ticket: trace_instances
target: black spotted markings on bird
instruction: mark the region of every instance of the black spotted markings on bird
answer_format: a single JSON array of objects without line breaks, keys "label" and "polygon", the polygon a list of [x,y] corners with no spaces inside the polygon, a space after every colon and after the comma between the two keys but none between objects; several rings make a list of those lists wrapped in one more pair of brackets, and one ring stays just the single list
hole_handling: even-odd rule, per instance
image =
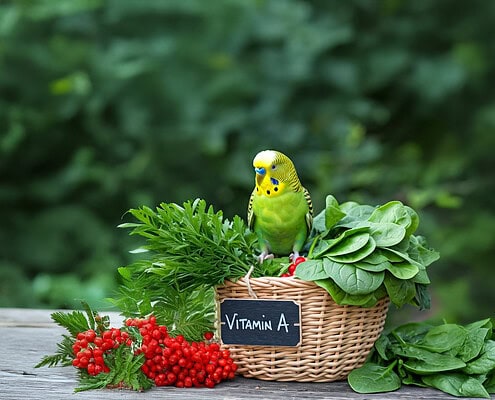
[{"label": "black spotted markings on bird", "polygon": [[300,304],[292,300],[234,299],[225,299],[220,302],[219,312],[220,316],[220,329],[222,343],[226,345],[281,346],[297,347],[301,342],[301,325]]}]

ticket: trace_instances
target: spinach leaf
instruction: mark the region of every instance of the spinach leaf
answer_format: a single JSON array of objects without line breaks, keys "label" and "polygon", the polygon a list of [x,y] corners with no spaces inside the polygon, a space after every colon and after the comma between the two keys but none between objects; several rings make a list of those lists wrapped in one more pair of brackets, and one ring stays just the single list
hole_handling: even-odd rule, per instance
[{"label": "spinach leaf", "polygon": [[376,247],[375,241],[368,234],[368,240],[365,245],[356,251],[351,252],[344,254],[337,255],[333,255],[329,253],[326,255],[334,261],[341,263],[354,263],[363,259],[373,252]]},{"label": "spinach leaf", "polygon": [[486,381],[484,382],[484,386],[488,393],[494,394],[495,392],[495,371],[492,371],[487,377]]},{"label": "spinach leaf", "polygon": [[[374,264],[379,264],[390,261],[388,259],[379,248],[376,248],[374,252],[369,255],[364,259],[362,261],[367,263]],[[402,259],[399,260],[402,261]]]},{"label": "spinach leaf", "polygon": [[404,368],[409,371],[421,375],[460,369],[467,365],[461,360],[448,354],[433,353],[426,350],[420,351],[421,349],[416,348],[414,352],[410,350],[414,349],[412,346],[411,348],[404,352],[409,354],[410,359],[403,363]]},{"label": "spinach leaf", "polygon": [[348,377],[348,382],[353,390],[359,393],[374,393],[395,391],[401,387],[401,379],[393,370],[395,363],[393,363],[389,366],[385,367],[377,364],[367,363],[361,367],[352,371],[351,372]]},{"label": "spinach leaf", "polygon": [[441,353],[453,350],[453,354],[456,355],[468,336],[467,330],[462,326],[455,324],[444,324],[430,329],[424,337],[418,344],[422,348],[429,350],[433,352]]},{"label": "spinach leaf", "polygon": [[442,391],[455,396],[468,397],[490,398],[490,396],[482,384],[476,378],[458,373],[447,373],[445,374],[437,374],[429,376],[424,376],[422,379],[425,384],[438,389]]},{"label": "spinach leaf", "polygon": [[384,295],[383,291],[378,290],[373,293],[365,295],[352,295],[346,292],[339,287],[332,279],[328,278],[329,279],[317,280],[316,279],[315,283],[326,290],[330,295],[335,302],[340,305],[351,305],[365,307],[371,307],[375,305],[379,299],[381,299]]},{"label": "spinach leaf", "polygon": [[331,229],[334,225],[346,215],[346,213],[340,210],[339,205],[337,201],[334,196],[330,195],[326,196],[325,219],[325,226],[327,230]]},{"label": "spinach leaf", "polygon": [[425,285],[429,285],[431,282],[425,269],[422,269],[420,268],[419,272],[411,279],[413,283]]},{"label": "spinach leaf", "polygon": [[426,334],[434,326],[424,322],[413,322],[404,324],[394,329],[390,334],[400,342],[418,343]]},{"label": "spinach leaf", "polygon": [[459,351],[458,356],[465,362],[470,361],[478,356],[483,348],[484,343],[489,334],[490,329],[486,328],[471,329],[467,328],[468,334],[463,346]]},{"label": "spinach leaf", "polygon": [[366,271],[373,272],[379,272],[384,271],[389,268],[389,266],[392,264],[387,261],[378,264],[374,264],[366,262],[364,261],[368,258],[367,256],[364,260],[354,263],[355,266]]},{"label": "spinach leaf", "polygon": [[312,228],[313,226],[313,231],[317,234],[326,233],[321,236],[325,236],[328,232],[326,228],[325,219],[325,210],[322,210],[322,211],[315,216],[314,215],[313,221]]},{"label": "spinach leaf", "polygon": [[419,268],[415,265],[413,265],[407,262],[400,263],[386,263],[386,269],[397,278],[404,280],[411,279],[419,272]]},{"label": "spinach leaf", "polygon": [[385,248],[386,249],[377,249],[376,253],[381,256],[385,257],[388,261],[393,262],[402,262],[406,261],[406,260],[401,252],[393,251],[393,249],[389,249]]},{"label": "spinach leaf", "polygon": [[395,277],[389,273],[386,273],[384,280],[384,284],[391,301],[394,304],[399,308],[410,302],[415,296],[416,292],[414,283],[408,280],[399,279]]},{"label": "spinach leaf", "polygon": [[404,205],[404,210],[408,213],[411,220],[411,224],[407,227],[406,228],[406,238],[410,237],[413,233],[414,234],[417,229],[419,225],[419,217],[415,210],[408,206]]},{"label": "spinach leaf", "polygon": [[[435,388],[456,396],[489,398],[489,393],[495,393],[495,342],[492,338],[492,319],[485,319],[466,325],[449,324],[435,325],[425,322],[404,324],[381,336],[375,343],[372,353],[361,371],[367,371],[364,367],[371,366],[368,375],[373,376],[374,366],[379,366],[377,371],[383,373],[390,370],[395,373],[403,384],[415,385]],[[360,386],[361,373],[356,372],[357,380],[352,382],[357,390],[361,390]],[[376,376],[377,388],[382,377]],[[384,383],[382,391],[387,390]]]},{"label": "spinach leaf", "polygon": [[405,238],[406,232],[405,228],[399,225],[392,223],[387,222],[381,223],[370,222],[369,225],[370,233],[376,243],[377,247],[388,247],[393,246],[398,244]]},{"label": "spinach leaf", "polygon": [[[370,238],[370,234],[366,232],[360,232],[355,234],[354,234],[347,237],[346,240],[341,240],[330,249],[325,254],[334,256],[343,255],[347,254],[352,253],[366,246]],[[350,230],[345,232],[347,233],[353,231]]]},{"label": "spinach leaf", "polygon": [[439,253],[431,249],[427,248],[426,242],[424,238],[420,236],[410,236],[410,246],[408,250],[408,254],[410,258],[417,262],[425,267],[436,261],[440,258]]},{"label": "spinach leaf", "polygon": [[388,361],[391,357],[392,359],[393,355],[389,350],[391,343],[389,338],[388,335],[384,335],[382,334],[377,340],[374,345],[374,348],[383,361]]},{"label": "spinach leaf", "polygon": [[328,274],[325,270],[323,266],[323,260],[308,260],[300,264],[299,264],[295,272],[295,276],[299,278],[307,281],[311,281],[328,278]]},{"label": "spinach leaf", "polygon": [[407,261],[412,264],[417,266],[419,268],[424,269],[424,265],[417,261],[416,261],[409,256],[407,252],[400,250],[396,248],[388,248],[383,250],[389,259],[389,261],[394,262],[394,261],[391,260],[396,260],[395,262],[406,261]]},{"label": "spinach leaf", "polygon": [[399,201],[391,201],[375,209],[368,219],[368,220],[372,222],[385,223],[391,223],[395,224],[400,225],[405,229],[409,228],[412,222],[411,217],[409,213],[405,208],[403,204]]},{"label": "spinach leaf", "polygon": [[[344,242],[343,247],[347,246],[347,240],[346,239],[358,234],[364,233],[364,234],[369,236],[367,227],[357,227],[355,228],[346,230],[336,237],[335,238],[323,239],[317,238],[314,240],[319,240],[318,242],[310,252],[309,258],[320,258],[328,252],[332,248],[338,244]],[[348,243],[348,244],[352,245],[352,241]]]},{"label": "spinach leaf", "polygon": [[362,224],[363,221],[366,221],[376,208],[369,205],[361,205],[355,202],[346,202],[340,205],[340,209],[347,215],[341,219],[336,225],[336,227],[354,228],[355,227]]},{"label": "spinach leaf", "polygon": [[354,265],[337,263],[325,258],[323,264],[324,269],[328,276],[332,278],[339,287],[346,292],[352,295],[363,295],[371,293],[381,285],[384,279],[384,272],[373,273],[365,271],[355,267]]},{"label": "spinach leaf", "polygon": [[491,340],[487,340],[484,345],[482,350],[480,356],[467,364],[467,366],[462,371],[468,374],[486,374],[491,371],[495,369],[495,341]]},{"label": "spinach leaf", "polygon": [[[414,300],[414,304],[418,307],[420,311],[430,309],[431,305],[431,298],[429,292],[427,288],[427,285],[420,283],[414,283],[416,291],[416,294]],[[421,270],[420,273],[422,272]]]}]

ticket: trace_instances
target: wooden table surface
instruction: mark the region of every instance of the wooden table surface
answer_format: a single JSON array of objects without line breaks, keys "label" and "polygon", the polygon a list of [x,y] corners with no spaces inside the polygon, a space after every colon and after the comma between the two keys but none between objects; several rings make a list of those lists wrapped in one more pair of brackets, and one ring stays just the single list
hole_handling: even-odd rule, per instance
[{"label": "wooden table surface", "polygon": [[[231,381],[221,383],[212,389],[200,388],[181,389],[170,387],[155,387],[143,393],[134,392],[129,390],[107,389],[74,393],[74,389],[77,385],[77,374],[74,367],[33,368],[44,355],[53,354],[65,330],[52,322],[50,315],[52,311],[24,309],[0,308],[0,337],[3,345],[0,352],[0,399],[16,400],[21,399],[55,399],[59,400],[74,399],[177,399],[185,400],[192,399],[285,399],[415,399],[456,399],[440,391],[409,386],[404,386],[396,392],[370,395],[359,394],[352,391],[346,381],[326,383],[273,382],[237,377]],[[112,326],[121,326],[121,318],[116,314],[110,313]]]}]

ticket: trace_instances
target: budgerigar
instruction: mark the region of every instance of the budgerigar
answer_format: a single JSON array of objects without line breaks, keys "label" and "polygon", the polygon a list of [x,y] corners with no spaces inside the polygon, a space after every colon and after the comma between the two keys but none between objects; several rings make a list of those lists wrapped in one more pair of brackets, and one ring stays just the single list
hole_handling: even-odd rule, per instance
[{"label": "budgerigar", "polygon": [[275,255],[289,255],[295,261],[304,245],[312,226],[313,212],[312,203],[309,193],[301,184],[293,163],[287,156],[280,152],[272,150],[266,150],[258,153],[253,160],[253,164],[255,171],[255,187],[250,198],[248,208],[248,225],[258,236],[261,252],[259,258],[260,262]]}]

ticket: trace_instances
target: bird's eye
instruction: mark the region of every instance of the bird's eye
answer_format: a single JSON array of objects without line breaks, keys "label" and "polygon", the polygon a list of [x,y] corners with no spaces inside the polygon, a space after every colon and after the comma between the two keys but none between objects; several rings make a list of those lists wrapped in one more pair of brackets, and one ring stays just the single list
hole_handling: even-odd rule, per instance
[{"label": "bird's eye", "polygon": [[274,165],[276,164],[272,165],[271,169],[274,170],[276,169],[276,165]]}]

